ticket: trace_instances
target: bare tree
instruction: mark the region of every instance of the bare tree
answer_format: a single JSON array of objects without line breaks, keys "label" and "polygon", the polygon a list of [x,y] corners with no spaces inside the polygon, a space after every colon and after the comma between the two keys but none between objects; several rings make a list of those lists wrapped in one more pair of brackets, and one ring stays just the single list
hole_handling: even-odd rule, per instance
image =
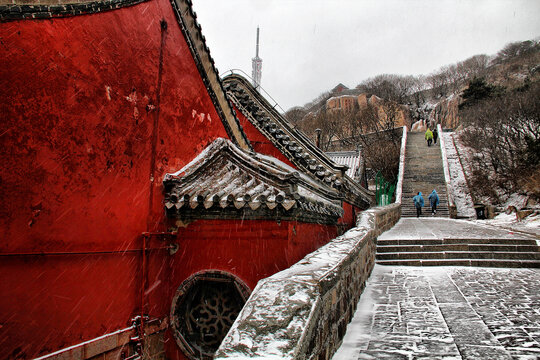
[{"label": "bare tree", "polygon": [[303,107],[294,107],[290,109],[284,114],[284,115],[287,120],[294,126],[295,126],[307,115],[308,111]]},{"label": "bare tree", "polygon": [[[509,193],[522,190],[525,179],[540,171],[540,105],[538,101],[540,94],[540,83],[536,82],[525,89],[516,90],[501,96],[499,92],[476,101],[460,110],[460,116],[467,127],[462,136],[464,144],[472,148],[475,153],[473,160],[473,180],[476,190],[487,196],[495,196],[490,192],[486,192],[486,188],[492,188],[494,184],[503,191]],[[532,190],[536,197],[540,198],[540,189]]]},{"label": "bare tree", "polygon": [[431,88],[433,95],[437,97],[443,97],[449,94],[449,85],[450,81],[447,70],[441,67],[441,69],[427,76],[426,79]]},{"label": "bare tree", "polygon": [[318,111],[323,108],[324,108],[325,105],[327,100],[332,97],[332,93],[328,91],[321,94],[316,98],[310,102],[306,103],[303,107],[308,111],[314,111],[312,112]]},{"label": "bare tree", "polygon": [[323,109],[305,118],[305,120],[298,124],[298,129],[304,132],[310,139],[315,139],[315,129],[321,129],[321,137],[320,146],[323,151],[328,151],[332,142],[332,141],[339,140],[347,136],[344,127],[344,123],[342,115],[338,112],[328,112],[324,109]]},{"label": "bare tree", "polygon": [[510,59],[524,54],[531,53],[537,51],[540,46],[540,42],[533,40],[526,41],[520,42],[515,42],[507,44],[501,51],[499,51],[493,61],[495,64],[499,64]]},{"label": "bare tree", "polygon": [[409,97],[409,103],[417,107],[421,106],[425,103],[426,99],[426,92],[428,89],[428,83],[426,77],[422,75],[419,76],[415,77],[414,76],[410,91],[412,93]]},{"label": "bare tree", "polygon": [[456,70],[458,74],[458,79],[463,82],[471,79],[475,77],[481,77],[483,74],[489,63],[489,57],[486,55],[476,55],[458,63]]},{"label": "bare tree", "polygon": [[407,76],[392,74],[382,74],[366,80],[361,83],[357,86],[357,89],[363,92],[376,95],[382,98],[400,103],[406,102],[407,97],[412,93],[411,91],[416,79],[412,76]]},{"label": "bare tree", "polygon": [[366,166],[370,168],[375,172],[380,171],[388,181],[393,182],[397,179],[397,175],[399,164],[400,140],[400,134],[396,131],[395,126],[398,114],[400,110],[399,105],[392,101],[384,101],[381,107],[377,107],[370,105],[358,112],[356,117],[357,131],[354,135],[355,141],[362,146],[364,156],[366,160]]}]

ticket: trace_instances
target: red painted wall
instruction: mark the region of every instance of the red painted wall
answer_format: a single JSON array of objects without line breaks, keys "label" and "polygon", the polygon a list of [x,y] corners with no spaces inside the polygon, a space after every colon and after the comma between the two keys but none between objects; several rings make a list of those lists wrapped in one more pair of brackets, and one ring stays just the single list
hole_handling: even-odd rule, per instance
[{"label": "red painted wall", "polygon": [[[0,358],[38,356],[126,327],[131,317],[140,311],[141,253],[27,256],[22,253],[94,252],[138,249],[142,246],[141,233],[148,230],[165,230],[161,180],[164,174],[181,168],[217,137],[226,137],[226,133],[206,91],[168,1],[156,0],[105,13],[52,20],[19,21],[0,24],[0,163],[0,295]],[[159,113],[157,109],[162,18],[169,23],[163,41],[161,85]],[[155,119],[159,114],[157,141],[153,152],[152,140]],[[150,183],[152,153],[155,157],[155,183]]]},{"label": "red painted wall", "polygon": [[340,224],[346,224],[349,228],[355,226],[356,219],[359,212],[359,210],[354,206],[346,202],[343,202],[343,207],[344,213],[343,217],[338,220],[339,225]]},{"label": "red painted wall", "polygon": [[[337,236],[337,227],[315,224],[309,224],[290,221],[216,220],[198,220],[179,230],[178,235],[178,242],[181,248],[170,260],[171,274],[162,273],[162,278],[155,281],[169,281],[171,292],[167,298],[171,299],[177,289],[184,280],[193,274],[206,269],[222,270],[234,274],[253,290],[259,280],[289,267],[330,240]],[[183,359],[173,355],[177,344],[169,331],[169,340],[167,344],[173,359]],[[165,307],[157,312],[170,310],[170,300],[161,304]]]},{"label": "red painted wall", "polygon": [[[141,311],[141,283],[145,280],[145,311],[156,317],[168,316],[173,292],[186,277],[204,268],[216,268],[232,272],[253,287],[259,279],[289,266],[336,235],[335,227],[281,222],[196,222],[179,232],[180,251],[171,258],[166,250],[149,250],[144,275],[141,252],[143,231],[167,231],[170,222],[164,217],[161,180],[164,174],[181,168],[217,137],[226,137],[226,133],[207,93],[168,1],[153,0],[135,6],[98,14],[51,20],[21,21],[0,24],[0,163],[0,295],[0,358],[30,358],[52,352],[128,326],[130,318]],[[152,238],[147,246],[158,248],[164,243]],[[162,18],[169,24],[163,38],[160,23]],[[182,358],[175,347],[170,347],[169,356]],[[271,153],[286,162],[279,153]],[[155,170],[150,168],[155,158]]]},{"label": "red painted wall", "polygon": [[281,151],[265,136],[256,128],[238,108],[234,107],[241,125],[256,152],[271,156],[276,158],[294,168],[297,168],[287,157],[283,155]]}]

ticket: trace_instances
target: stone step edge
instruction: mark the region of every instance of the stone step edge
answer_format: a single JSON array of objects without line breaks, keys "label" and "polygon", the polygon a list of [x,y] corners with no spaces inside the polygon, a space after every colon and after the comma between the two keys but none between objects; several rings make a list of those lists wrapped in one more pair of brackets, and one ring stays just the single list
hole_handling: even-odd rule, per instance
[{"label": "stone step edge", "polygon": [[[412,214],[414,212],[415,217],[416,215],[416,209],[402,209],[402,213]],[[439,209],[438,207],[437,212],[438,213],[448,211],[450,210],[446,209]],[[431,213],[431,209],[422,209],[422,213],[427,212]]]},{"label": "stone step edge", "polygon": [[[414,259],[392,260],[378,260],[377,258],[376,263],[380,265],[409,266],[460,266],[493,267],[540,267],[540,260],[522,260],[500,259],[425,259]],[[507,266],[509,265],[518,265],[516,266]]]},{"label": "stone step edge", "polygon": [[[444,238],[442,239],[435,238],[431,239],[377,239],[377,247],[414,246],[432,246],[455,245],[490,245],[497,246],[501,245],[520,246],[538,246],[535,239],[528,239],[524,238],[516,239],[497,238],[491,239],[485,239],[481,238],[477,239],[471,238]],[[492,241],[488,243],[482,243],[478,241]],[[520,244],[523,242],[529,242],[526,244]],[[419,242],[428,242],[426,243],[417,243]]]},{"label": "stone step edge", "polygon": [[[536,255],[540,256],[540,252],[532,251],[523,252],[515,251],[432,251],[414,252],[409,252],[377,252],[374,256],[388,257],[395,256],[395,259],[383,259],[386,260],[429,260],[421,256],[424,255],[460,255],[464,254],[477,255],[489,255],[496,256],[494,255],[521,256],[527,256]],[[504,257],[483,257],[473,258],[464,256],[460,258],[442,257],[441,260],[456,260],[460,259],[471,260],[475,259],[478,260],[507,260]],[[406,254],[410,256],[418,256],[415,258],[400,258],[401,254]],[[520,260],[517,258],[510,258],[508,260]],[[437,260],[434,257],[428,259]],[[532,259],[522,259],[525,260],[534,260]],[[540,261],[540,257],[539,259],[533,259]]]},{"label": "stone step edge", "polygon": [[406,254],[411,255],[416,254],[420,255],[421,254],[496,254],[503,255],[501,254],[526,255],[531,255],[536,254],[540,255],[540,252],[529,251],[525,252],[511,251],[424,251],[420,252],[416,251],[417,252],[376,252],[376,255],[389,255],[387,256],[393,255]]},{"label": "stone step edge", "polygon": [[[450,215],[448,214],[441,213],[440,215],[438,212],[437,216],[433,216],[430,214],[425,214],[425,213],[420,216],[422,218],[450,218]],[[401,218],[416,218],[416,214],[402,214]]]},{"label": "stone step edge", "polygon": [[[455,244],[417,245],[385,245],[377,246],[377,252],[383,253],[392,252],[432,252],[455,251],[466,251],[470,252],[474,251],[481,252],[494,252],[498,251],[511,252],[539,252],[537,245],[529,244],[496,244],[498,245],[490,244],[468,244],[464,243],[460,244]],[[450,249],[453,247],[456,248],[462,248],[466,246],[467,250]],[[446,250],[440,250],[443,248],[451,248]],[[385,251],[385,249],[389,249],[389,251]]]}]

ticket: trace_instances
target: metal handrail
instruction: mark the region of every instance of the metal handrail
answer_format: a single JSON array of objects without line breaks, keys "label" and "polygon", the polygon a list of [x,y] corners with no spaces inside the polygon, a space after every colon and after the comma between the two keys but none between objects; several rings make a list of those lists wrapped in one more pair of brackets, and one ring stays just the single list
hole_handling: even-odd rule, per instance
[{"label": "metal handrail", "polygon": [[395,191],[396,186],[388,182],[382,175],[379,170],[375,178],[376,190],[376,206],[382,206],[389,205],[392,197]]}]

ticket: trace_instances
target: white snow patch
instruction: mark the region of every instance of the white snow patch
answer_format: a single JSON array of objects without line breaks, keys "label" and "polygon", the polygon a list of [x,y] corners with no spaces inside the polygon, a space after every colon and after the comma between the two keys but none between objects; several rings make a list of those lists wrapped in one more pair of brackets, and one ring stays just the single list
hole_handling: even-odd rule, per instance
[{"label": "white snow patch", "polygon": [[527,196],[519,194],[511,194],[506,200],[504,204],[504,206],[505,210],[508,206],[514,206],[518,209],[520,209],[526,206],[527,204],[527,200],[528,200]]},{"label": "white snow patch", "polygon": [[406,144],[407,140],[407,128],[408,127],[404,126],[400,151],[399,169],[398,176],[398,180],[396,188],[396,203],[402,203],[402,189],[404,173],[405,165]]},{"label": "white snow patch", "polygon": [[447,156],[451,187],[450,187],[456,207],[458,216],[461,217],[473,219],[476,217],[476,213],[474,209],[474,206],[463,168],[457,151],[454,142],[454,133],[449,133],[443,132],[442,136]]},{"label": "white snow patch", "polygon": [[486,220],[477,220],[476,223],[481,224],[486,224],[491,225],[518,232],[522,232],[533,235],[536,235],[537,241],[538,246],[540,246],[540,214],[530,215],[524,218],[520,221],[517,220],[515,213],[501,213],[492,219]]}]

